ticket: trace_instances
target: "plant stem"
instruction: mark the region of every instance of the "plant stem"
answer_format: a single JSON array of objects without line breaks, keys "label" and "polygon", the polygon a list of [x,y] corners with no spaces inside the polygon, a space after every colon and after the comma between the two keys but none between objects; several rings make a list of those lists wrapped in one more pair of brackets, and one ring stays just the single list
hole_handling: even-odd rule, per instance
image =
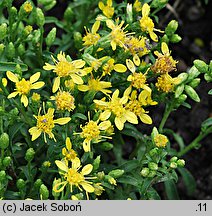
[{"label": "plant stem", "polygon": [[163,117],[159,126],[159,132],[162,133],[163,132],[163,128],[171,112],[172,112],[173,106],[168,104],[167,106],[166,104],[166,106]]},{"label": "plant stem", "polygon": [[201,140],[205,138],[208,134],[212,133],[212,126],[210,127],[204,132],[200,132],[198,136],[187,146],[181,151],[178,153],[178,157],[181,157],[188,152],[197,146]]}]

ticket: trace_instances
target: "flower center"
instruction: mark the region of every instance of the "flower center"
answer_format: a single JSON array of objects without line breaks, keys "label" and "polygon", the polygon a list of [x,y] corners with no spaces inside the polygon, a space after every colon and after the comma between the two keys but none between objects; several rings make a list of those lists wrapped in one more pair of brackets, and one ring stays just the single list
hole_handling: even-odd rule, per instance
[{"label": "flower center", "polygon": [[144,83],[145,85],[146,80],[146,76],[144,74],[140,73],[133,73],[133,75],[132,86],[138,89],[143,88]]},{"label": "flower center", "polygon": [[97,91],[101,91],[102,89],[101,85],[99,81],[94,79],[92,79],[88,81],[89,89],[92,90]]},{"label": "flower center", "polygon": [[94,33],[88,33],[86,34],[88,35],[84,36],[83,41],[84,41],[84,45],[88,46],[96,44],[100,38],[100,35],[96,33],[92,34]]},{"label": "flower center", "polygon": [[84,176],[82,174],[78,173],[76,169],[71,168],[69,169],[67,174],[65,174],[65,178],[69,183],[70,185],[74,184],[72,185],[78,185],[85,180]]},{"label": "flower center", "polygon": [[64,92],[58,92],[55,98],[56,104],[58,110],[66,110],[70,111],[74,109],[75,107],[74,102],[75,100],[73,96],[68,92],[62,91]]},{"label": "flower center", "polygon": [[86,140],[91,140],[99,137],[100,131],[96,122],[93,121],[89,121],[83,128],[82,126],[82,131],[81,135],[82,137],[88,139]]},{"label": "flower center", "polygon": [[74,71],[74,69],[73,65],[69,62],[63,61],[61,61],[56,64],[56,68],[55,68],[54,72],[56,72],[56,74],[60,77],[67,77],[70,73],[73,69]]},{"label": "flower center", "polygon": [[117,117],[120,117],[124,115],[122,114],[126,111],[125,110],[123,106],[120,101],[121,100],[116,99],[115,101],[114,99],[112,100],[111,101],[108,107]]},{"label": "flower center", "polygon": [[24,78],[22,80],[16,83],[16,88],[19,93],[20,94],[24,94],[24,95],[28,94],[31,88],[31,84],[28,80],[27,82]]},{"label": "flower center", "polygon": [[127,109],[132,112],[136,114],[135,115],[139,116],[140,114],[145,112],[143,108],[142,107],[141,103],[137,100],[133,100],[131,101],[126,105],[126,109]]},{"label": "flower center", "polygon": [[50,133],[54,127],[54,123],[53,116],[50,116],[46,114],[47,115],[38,116],[37,119],[37,128],[41,130],[45,133]]}]

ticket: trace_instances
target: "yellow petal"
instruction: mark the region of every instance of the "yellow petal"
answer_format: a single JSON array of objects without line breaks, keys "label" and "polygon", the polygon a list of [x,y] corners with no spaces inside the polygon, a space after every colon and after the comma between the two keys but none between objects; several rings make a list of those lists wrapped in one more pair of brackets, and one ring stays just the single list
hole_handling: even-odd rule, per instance
[{"label": "yellow petal", "polygon": [[126,64],[129,70],[133,73],[134,73],[136,69],[134,64],[130,59],[126,59]]},{"label": "yellow petal", "polygon": [[91,150],[90,146],[90,142],[83,142],[83,150],[86,152],[90,152]]},{"label": "yellow petal", "polygon": [[113,100],[114,98],[118,98],[119,94],[119,89],[116,89],[112,95]]},{"label": "yellow petal", "polygon": [[72,159],[72,168],[74,169],[78,169],[81,165],[80,159],[76,157],[73,161]]},{"label": "yellow petal", "polygon": [[111,126],[111,122],[109,121],[104,121],[100,123],[98,127],[100,130],[106,130]]},{"label": "yellow petal", "polygon": [[130,94],[132,90],[132,86],[129,86],[124,92],[124,96],[127,96],[127,98]]},{"label": "yellow petal", "polygon": [[55,125],[56,124],[63,125],[69,122],[71,119],[70,117],[63,117],[65,118],[61,118],[54,120]]},{"label": "yellow petal", "polygon": [[108,104],[109,103],[104,101],[98,100],[94,100],[92,101],[98,105],[103,106],[107,106]]},{"label": "yellow petal", "polygon": [[28,99],[26,95],[22,95],[21,97],[21,101],[24,105],[26,108],[28,104]]},{"label": "yellow petal", "polygon": [[169,49],[166,43],[164,42],[162,42],[161,49],[163,54],[165,55],[169,55]]},{"label": "yellow petal", "polygon": [[80,59],[79,60],[75,60],[71,62],[74,66],[74,67],[78,69],[83,67],[85,65],[85,61],[84,61]]},{"label": "yellow petal", "polygon": [[41,82],[37,82],[31,85],[31,89],[38,89],[42,88],[45,84],[44,82],[40,81]]},{"label": "yellow petal", "polygon": [[58,193],[64,190],[64,188],[68,182],[65,181],[54,185],[53,190],[54,192]]},{"label": "yellow petal", "polygon": [[18,95],[18,92],[14,92],[10,94],[9,94],[7,98],[9,99],[14,97]]},{"label": "yellow petal", "polygon": [[138,66],[140,65],[140,59],[138,55],[134,55],[133,57],[133,61],[137,67]]},{"label": "yellow petal", "polygon": [[123,96],[120,100],[121,105],[122,104],[126,104],[128,100],[128,96]]},{"label": "yellow petal", "polygon": [[141,113],[143,114],[139,114],[141,115],[139,116],[141,121],[146,124],[152,124],[152,120],[150,116],[144,113]]},{"label": "yellow petal", "polygon": [[111,41],[111,43],[110,43],[113,51],[116,50],[116,42],[115,41]]},{"label": "yellow petal", "polygon": [[111,7],[112,5],[112,0],[107,0],[107,5]]},{"label": "yellow petal", "polygon": [[48,108],[47,115],[49,116],[53,116],[55,109],[51,108]]},{"label": "yellow petal", "polygon": [[56,77],[53,84],[52,91],[54,93],[59,89],[60,85],[60,77]]},{"label": "yellow petal", "polygon": [[138,124],[138,121],[137,117],[134,113],[130,111],[126,111],[125,117],[127,121],[133,124]]},{"label": "yellow petal", "polygon": [[[65,55],[65,53],[61,51],[57,56],[57,59],[60,61],[67,62]],[[52,57],[53,57],[53,56],[52,55]]]},{"label": "yellow petal", "polygon": [[158,36],[152,31],[150,32],[149,33],[150,37],[153,41],[158,42]]},{"label": "yellow petal", "polygon": [[81,182],[81,185],[84,189],[86,191],[89,193],[93,193],[94,191],[94,187],[88,183],[87,182],[83,182],[82,184]]},{"label": "yellow petal", "polygon": [[54,65],[48,64],[50,63],[45,63],[45,66],[43,66],[44,71],[45,70],[52,70],[56,68],[56,66]]},{"label": "yellow petal", "polygon": [[124,126],[124,123],[122,119],[118,117],[115,117],[115,123],[116,127],[120,130],[123,130]]},{"label": "yellow petal", "polygon": [[98,6],[100,9],[101,10],[105,9],[104,8],[104,3],[100,1],[98,4]]},{"label": "yellow petal", "polygon": [[150,12],[150,6],[146,3],[145,3],[142,8],[142,16],[148,16]]},{"label": "yellow petal", "polygon": [[122,73],[127,71],[127,69],[125,65],[121,64],[115,64],[114,66],[114,70],[117,72]]},{"label": "yellow petal", "polygon": [[30,77],[30,82],[31,84],[37,81],[40,77],[40,72],[38,72],[36,73]]},{"label": "yellow petal", "polygon": [[111,111],[107,110],[104,111],[104,112],[100,114],[100,120],[104,121],[108,119],[109,119],[109,118],[111,115]]},{"label": "yellow petal", "polygon": [[66,148],[70,151],[72,148],[72,144],[69,137],[67,137],[66,140]]},{"label": "yellow petal", "polygon": [[55,162],[58,168],[65,172],[68,172],[68,168],[66,164],[61,161],[57,160]]},{"label": "yellow petal", "polygon": [[40,131],[37,127],[33,127],[29,129],[29,132],[32,136],[31,140],[33,141],[37,139],[41,134],[41,129]]},{"label": "yellow petal", "polygon": [[91,31],[94,35],[98,30],[100,26],[100,21],[96,21],[93,25]]},{"label": "yellow petal", "polygon": [[89,90],[89,87],[85,85],[79,85],[78,88],[78,90],[85,92]]},{"label": "yellow petal", "polygon": [[106,23],[107,27],[111,29],[113,29],[115,26],[113,21],[108,19],[107,18]]},{"label": "yellow petal", "polygon": [[9,80],[10,80],[15,83],[18,82],[19,82],[19,80],[17,76],[10,71],[7,71],[6,74]]},{"label": "yellow petal", "polygon": [[72,79],[75,84],[83,84],[83,80],[82,79],[79,75],[73,74],[70,75]]},{"label": "yellow petal", "polygon": [[87,175],[91,173],[93,169],[93,166],[90,164],[86,164],[88,165],[84,166],[81,172],[82,175]]}]

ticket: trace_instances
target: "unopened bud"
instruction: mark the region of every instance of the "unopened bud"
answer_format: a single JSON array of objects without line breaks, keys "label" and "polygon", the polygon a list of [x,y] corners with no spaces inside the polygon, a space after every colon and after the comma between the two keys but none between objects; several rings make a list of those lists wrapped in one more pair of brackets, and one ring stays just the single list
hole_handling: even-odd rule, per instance
[{"label": "unopened bud", "polygon": [[105,179],[112,185],[116,185],[115,186],[117,185],[116,180],[112,177],[108,175],[104,177],[106,178]]},{"label": "unopened bud", "polygon": [[64,13],[64,19],[68,22],[70,23],[74,17],[74,13],[71,7],[67,7],[67,8]]},{"label": "unopened bud", "polygon": [[171,162],[175,162],[179,159],[175,156],[171,158],[170,161]]},{"label": "unopened bud", "polygon": [[38,0],[38,3],[42,5],[43,5],[45,11],[46,10],[47,11],[51,9],[56,5],[57,1],[55,0]]},{"label": "unopened bud", "polygon": [[4,39],[7,34],[7,25],[8,24],[4,23],[0,25],[0,41]]},{"label": "unopened bud", "polygon": [[185,87],[185,91],[189,97],[193,100],[197,102],[200,102],[200,99],[197,93],[196,92],[191,86],[187,85]]},{"label": "unopened bud", "polygon": [[103,172],[99,172],[97,173],[97,177],[99,180],[103,180],[105,176],[104,172],[102,171]]},{"label": "unopened bud", "polygon": [[187,99],[187,95],[186,94],[182,94],[178,97],[178,101],[180,105]]},{"label": "unopened bud", "polygon": [[157,164],[153,162],[149,162],[148,165],[149,169],[154,170],[154,171],[158,170],[158,164]]},{"label": "unopened bud", "polygon": [[43,183],[41,179],[37,179],[34,184],[34,187],[37,189],[41,188],[40,187]]},{"label": "unopened bud", "polygon": [[170,36],[174,34],[178,27],[178,22],[175,20],[171,20],[173,21],[170,21],[165,30],[166,35]]},{"label": "unopened bud", "polygon": [[118,178],[122,176],[124,174],[124,170],[118,169],[114,170],[113,170],[108,173],[108,175],[114,178]]},{"label": "unopened bud", "polygon": [[197,77],[197,75],[198,77],[200,73],[198,69],[194,66],[192,66],[189,71],[188,74],[189,74],[188,77],[188,81],[190,81]]},{"label": "unopened bud", "polygon": [[156,177],[154,176],[158,173],[156,171],[152,170],[151,170],[148,175],[147,177],[150,178]]},{"label": "unopened bud", "polygon": [[184,89],[184,84],[182,84],[178,86],[177,87],[175,91],[175,98],[177,98],[183,93]]},{"label": "unopened bud", "polygon": [[181,38],[178,34],[175,34],[171,36],[170,41],[173,43],[177,43],[181,41],[182,40],[182,36]]},{"label": "unopened bud", "polygon": [[94,171],[98,170],[101,160],[101,156],[97,156],[93,163],[93,171]]},{"label": "unopened bud", "polygon": [[6,149],[9,145],[9,135],[6,133],[4,133],[0,135],[0,148],[2,149]]},{"label": "unopened bud", "polygon": [[40,8],[36,8],[36,23],[39,27],[43,27],[43,26],[45,23],[45,18],[43,12]]},{"label": "unopened bud", "polygon": [[1,172],[0,170],[0,182],[6,180],[6,173],[3,169]]},{"label": "unopened bud", "polygon": [[181,159],[180,158],[177,162],[177,165],[180,167],[184,167],[185,165],[185,160]]},{"label": "unopened bud", "polygon": [[19,190],[20,191],[24,189],[26,185],[26,182],[22,179],[18,179],[16,183],[16,185]]},{"label": "unopened bud", "polygon": [[7,167],[11,164],[12,160],[11,157],[8,156],[4,158],[3,160],[3,164],[6,168]]},{"label": "unopened bud", "polygon": [[11,60],[12,59],[15,57],[15,48],[13,43],[11,41],[6,48],[6,54],[7,58]]},{"label": "unopened bud", "polygon": [[173,162],[170,163],[170,168],[175,169],[177,168],[177,163]]},{"label": "unopened bud", "polygon": [[151,7],[156,8],[162,8],[167,4],[168,0],[153,0],[151,4]]},{"label": "unopened bud", "polygon": [[40,196],[42,200],[47,200],[49,196],[49,191],[47,187],[43,184],[40,186]]},{"label": "unopened bud", "polygon": [[149,153],[150,156],[152,157],[158,154],[158,148],[153,148],[155,149],[152,149]]},{"label": "unopened bud", "polygon": [[11,7],[9,11],[10,15],[11,23],[14,23],[17,17],[17,10],[14,6],[12,7]]},{"label": "unopened bud", "polygon": [[194,60],[194,62],[193,62],[195,66],[198,70],[199,71],[202,73],[206,73],[208,70],[208,66],[204,61],[200,60]]},{"label": "unopened bud", "polygon": [[31,162],[34,158],[35,152],[33,148],[29,148],[26,153],[25,158],[28,162]]},{"label": "unopened bud", "polygon": [[25,51],[25,46],[22,44],[20,44],[17,49],[19,55],[22,56],[24,55],[26,50]]},{"label": "unopened bud", "polygon": [[196,88],[199,84],[201,80],[200,78],[196,78],[192,80],[188,85],[192,87],[192,88]]},{"label": "unopened bud", "polygon": [[148,176],[150,171],[149,168],[143,168],[140,173],[143,177],[147,177]]},{"label": "unopened bud", "polygon": [[80,32],[74,32],[74,37],[75,47],[77,48],[81,48],[82,46],[82,36]]},{"label": "unopened bud", "polygon": [[188,76],[188,73],[184,72],[182,74],[181,72],[178,76],[178,78],[182,79],[181,80],[181,83],[187,80]]},{"label": "unopened bud", "polygon": [[54,43],[56,36],[56,28],[54,27],[49,33],[46,38],[46,43],[47,47],[49,47]]},{"label": "unopened bud", "polygon": [[4,52],[4,48],[5,48],[4,44],[1,43],[0,46],[0,55]]}]

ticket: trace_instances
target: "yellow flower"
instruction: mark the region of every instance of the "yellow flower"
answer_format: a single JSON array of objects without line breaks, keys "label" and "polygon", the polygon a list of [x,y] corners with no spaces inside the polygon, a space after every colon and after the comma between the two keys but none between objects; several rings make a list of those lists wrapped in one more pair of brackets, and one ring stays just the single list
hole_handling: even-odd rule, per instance
[{"label": "yellow flower", "polygon": [[94,193],[98,196],[99,196],[103,193],[104,189],[101,185],[101,183],[94,183],[93,185],[94,189]]},{"label": "yellow flower", "polygon": [[127,69],[125,65],[121,64],[114,64],[115,62],[115,60],[111,58],[111,59],[108,60],[107,63],[104,64],[102,68],[103,70],[103,76],[108,75],[112,74],[111,73],[111,71],[115,70],[117,72],[121,73],[126,72]]},{"label": "yellow flower", "polygon": [[72,144],[69,137],[67,137],[66,140],[66,149],[65,146],[62,150],[62,154],[65,158],[67,161],[71,161],[75,159],[77,157],[77,153],[72,149]]},{"label": "yellow flower", "polygon": [[159,91],[162,91],[167,93],[173,91],[174,86],[180,83],[181,81],[181,79],[177,77],[176,78],[172,78],[168,73],[164,73],[166,74],[163,74],[159,77],[158,77],[157,81],[156,86]]},{"label": "yellow flower", "polygon": [[141,37],[137,38],[132,36],[126,38],[125,45],[129,51],[133,56],[137,54],[140,58],[141,57],[149,53],[150,47],[148,39],[145,37]]},{"label": "yellow flower", "polygon": [[72,165],[70,169],[68,166],[68,164],[63,161],[56,160],[55,162],[58,167],[60,170],[60,175],[62,175],[64,179],[64,181],[59,182],[61,183],[56,183],[53,188],[53,191],[58,193],[59,192],[63,191],[66,185],[69,184],[71,194],[73,191],[73,187],[77,187],[80,191],[86,190],[85,191],[88,198],[88,193],[92,193],[94,192],[94,188],[92,185],[93,183],[86,180],[96,179],[96,177],[84,177],[92,172],[93,168],[94,167],[90,164],[88,164],[81,169],[81,171],[79,171],[81,167],[81,163],[79,158],[75,158],[75,159],[71,161]]},{"label": "yellow flower", "polygon": [[124,127],[124,123],[127,121],[133,124],[138,124],[138,120],[136,115],[132,112],[126,109],[124,106],[127,102],[129,97],[124,95],[122,98],[117,97],[119,96],[119,90],[117,89],[112,95],[109,102],[107,102],[100,100],[94,100],[94,102],[98,105],[102,106],[105,112],[101,113],[100,118],[103,121],[109,119],[112,113],[115,115],[115,120],[114,120],[116,127],[120,130],[122,130]]},{"label": "yellow flower", "polygon": [[142,106],[155,105],[159,104],[158,103],[158,102],[152,100],[151,96],[151,92],[147,90],[144,89],[143,92],[142,90],[138,97],[138,100],[141,102]]},{"label": "yellow flower", "polygon": [[41,97],[40,94],[34,92],[32,95],[32,101],[37,102],[39,102]]},{"label": "yellow flower", "polygon": [[96,121],[90,120],[90,116],[88,121],[85,126],[80,126],[83,132],[79,133],[82,138],[84,138],[83,144],[83,148],[85,152],[90,152],[91,150],[91,142],[96,143],[100,142],[102,138],[106,138],[110,139],[112,138],[102,135],[102,131],[103,132],[108,129],[111,125],[110,121],[104,121],[99,124],[99,119]]},{"label": "yellow flower", "polygon": [[60,91],[55,95],[57,96],[53,96],[52,95],[51,100],[55,100],[56,106],[58,111],[59,110],[68,110],[69,112],[74,110],[75,108],[75,103],[74,105],[75,100],[73,96],[68,92],[64,91]]},{"label": "yellow flower", "polygon": [[[6,78],[2,78],[0,82],[2,82],[2,84],[5,88],[7,85],[7,79]],[[1,87],[0,89],[0,93],[2,91]]]},{"label": "yellow flower", "polygon": [[44,133],[44,141],[47,142],[46,135],[47,133],[49,137],[49,138],[54,139],[55,142],[56,140],[52,131],[55,126],[55,124],[63,125],[69,122],[71,119],[72,118],[68,117],[61,118],[54,120],[54,111],[56,111],[52,108],[49,108],[47,112],[43,115],[40,115],[41,109],[40,107],[39,111],[38,116],[33,115],[37,120],[37,125],[29,129],[29,132],[32,136],[31,140],[33,141],[37,139],[41,134],[42,133]]},{"label": "yellow flower", "polygon": [[101,91],[102,93],[108,95],[106,94],[111,93],[111,90],[106,89],[112,87],[111,82],[101,81],[100,82],[100,78],[94,79],[96,78],[91,77],[88,81],[88,85],[79,85],[78,88],[79,90],[84,92],[89,91],[99,92]]},{"label": "yellow flower", "polygon": [[137,89],[141,89],[141,88],[146,90],[150,92],[151,92],[151,90],[146,83],[146,77],[147,71],[145,74],[141,73],[137,73],[136,70],[136,66],[138,66],[142,63],[140,63],[140,59],[136,54],[133,58],[133,61],[129,59],[126,59],[126,64],[128,68],[132,73],[132,74],[128,76],[127,81],[130,81],[132,86],[136,88]]},{"label": "yellow flower", "polygon": [[[143,98],[142,97],[140,97],[144,95],[139,95],[138,97],[137,92],[135,89],[133,92],[132,90],[131,96],[129,101],[126,105],[126,109],[132,112],[137,116],[138,116],[143,123],[148,124],[152,124],[152,120],[150,116],[147,114],[148,112],[144,110],[143,106],[144,106],[143,102]],[[144,89],[143,91],[145,91]],[[146,92],[148,92],[147,90]]]},{"label": "yellow flower", "polygon": [[107,27],[111,29],[112,30],[110,34],[110,38],[111,42],[110,42],[112,49],[112,50],[116,50],[117,45],[118,46],[123,47],[125,47],[124,43],[126,39],[126,36],[130,34],[126,34],[128,33],[123,30],[127,27],[126,25],[123,29],[122,27],[124,23],[124,21],[121,21],[120,25],[119,23],[118,25],[119,20],[117,19],[115,24],[112,20],[106,20],[106,23]]},{"label": "yellow flower", "polygon": [[71,78],[75,84],[83,84],[83,80],[82,80],[81,76],[84,76],[86,73],[80,68],[83,68],[85,64],[85,61],[81,60],[82,59],[71,61],[71,62],[67,60],[65,54],[62,52],[60,52],[57,56],[58,61],[54,59],[52,55],[53,62],[54,60],[55,65],[52,65],[48,63],[45,63],[45,66],[42,68],[45,70],[52,70],[56,73],[58,77],[54,80],[52,91],[54,93],[59,89],[60,85],[60,78],[65,77],[71,77]]},{"label": "yellow flower", "polygon": [[150,33],[149,34],[151,39],[156,42],[158,41],[158,36],[153,32],[156,31],[163,32],[154,28],[154,24],[153,20],[149,17],[150,10],[150,6],[146,3],[145,3],[142,8],[142,17],[139,22],[140,22],[140,26],[142,30],[142,31]]},{"label": "yellow flower", "polygon": [[100,9],[101,11],[102,9],[103,14],[108,18],[112,18],[112,17],[114,13],[114,8],[112,6],[112,0],[107,0],[107,4],[105,5],[101,0],[98,5]]},{"label": "yellow flower", "polygon": [[84,39],[82,39],[84,43],[82,44],[85,46],[87,46],[96,45],[99,39],[101,38],[99,34],[97,34],[97,32],[100,26],[100,21],[96,21],[93,25],[91,31],[91,33],[85,26],[86,35],[82,38]]},{"label": "yellow flower", "polygon": [[27,96],[32,89],[37,89],[42,88],[45,84],[44,82],[40,81],[41,82],[36,82],[40,77],[40,72],[38,72],[31,76],[29,80],[26,80],[23,78],[19,81],[18,77],[16,75],[9,71],[8,70],[6,74],[8,78],[8,79],[15,83],[16,87],[15,91],[7,96],[9,97],[7,98],[12,98],[18,95],[18,94],[21,95],[21,101],[24,105],[26,108],[28,104],[28,100]]},{"label": "yellow flower", "polygon": [[157,134],[154,138],[155,145],[160,148],[160,147],[165,148],[168,142],[168,138],[164,135],[160,134]]},{"label": "yellow flower", "polygon": [[51,166],[51,162],[49,161],[44,161],[43,164],[44,167],[49,168]]},{"label": "yellow flower", "polygon": [[166,43],[164,42],[163,41],[161,46],[162,54],[157,51],[154,52],[157,57],[156,61],[152,67],[151,68],[153,72],[158,73],[165,74],[163,73],[168,73],[174,70],[175,72],[176,70],[176,65],[178,62],[174,60],[172,56],[170,54],[169,49]]},{"label": "yellow flower", "polygon": [[136,12],[140,12],[142,9],[142,5],[140,1],[138,0],[136,0],[133,5],[133,9],[134,8]]},{"label": "yellow flower", "polygon": [[28,1],[26,2],[25,2],[23,7],[25,12],[28,13],[30,13],[31,12],[33,8],[30,2]]},{"label": "yellow flower", "polygon": [[64,83],[66,88],[72,91],[73,90],[74,90],[76,85],[73,81],[72,79],[68,79],[67,81],[66,79]]}]

